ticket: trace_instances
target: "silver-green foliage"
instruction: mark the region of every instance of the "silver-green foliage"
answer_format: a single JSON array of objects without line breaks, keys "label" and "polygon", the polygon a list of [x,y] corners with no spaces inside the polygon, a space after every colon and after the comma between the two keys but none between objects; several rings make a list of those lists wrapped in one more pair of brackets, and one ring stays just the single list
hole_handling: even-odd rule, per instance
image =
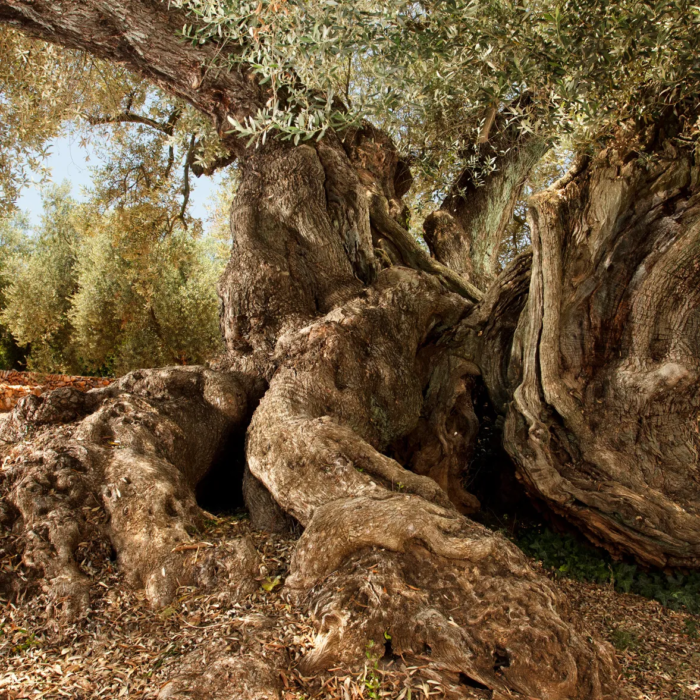
[{"label": "silver-green foliage", "polygon": [[0,250],[6,284],[1,320],[19,344],[29,347],[28,367],[37,371],[80,373],[107,372],[121,374],[135,368],[167,364],[203,362],[221,348],[215,282],[224,263],[210,240],[193,235],[183,227],[175,227],[168,235],[144,238],[142,232],[127,228],[130,219],[114,209],[103,212],[91,202],[79,204],[69,196],[67,185],[44,190],[44,215],[37,231],[23,234],[21,244],[13,243],[14,253],[7,259],[4,240]]},{"label": "silver-green foliage", "polygon": [[[648,117],[697,95],[700,78],[700,8],[686,0],[399,0],[170,0],[170,4],[186,8],[193,22],[183,27],[183,34],[196,43],[212,41],[237,49],[226,53],[233,64],[243,64],[269,86],[269,99],[264,108],[244,123],[232,121],[233,128],[254,140],[264,140],[273,129],[296,141],[320,136],[330,127],[367,117],[388,129],[400,141],[402,150],[433,161],[449,157],[471,142],[491,110],[509,106],[522,131],[570,132],[582,139],[599,136],[629,118]],[[340,97],[346,109],[337,108]]]}]

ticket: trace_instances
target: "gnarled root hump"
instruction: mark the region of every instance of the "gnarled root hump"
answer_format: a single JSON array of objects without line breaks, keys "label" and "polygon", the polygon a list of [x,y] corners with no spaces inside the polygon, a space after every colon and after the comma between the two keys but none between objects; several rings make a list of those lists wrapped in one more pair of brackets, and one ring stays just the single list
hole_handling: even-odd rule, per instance
[{"label": "gnarled root hump", "polygon": [[211,551],[196,537],[204,519],[194,497],[194,487],[206,473],[232,430],[243,427],[247,414],[247,397],[243,386],[236,378],[197,367],[136,371],[108,387],[83,394],[71,389],[59,389],[43,397],[24,398],[2,426],[4,440],[20,441],[6,460],[1,494],[16,516],[13,528],[24,544],[24,563],[38,570],[50,583],[55,597],[66,600],[68,614],[77,613],[87,605],[88,580],[74,556],[80,542],[109,538],[129,583],[144,587],[154,606],[168,603],[179,585],[208,584],[217,569],[230,572],[245,590],[253,586],[252,577],[257,574],[257,553],[250,542],[236,542],[226,555]]},{"label": "gnarled root hump", "polygon": [[522,553],[510,542],[448,509],[442,508],[413,495],[386,494],[375,497],[346,498],[319,508],[296,548],[289,585],[307,593],[320,628],[314,651],[305,659],[309,670],[355,661],[371,649],[380,657],[398,655],[432,666],[447,692],[459,696],[460,684],[494,689],[509,696],[568,700],[619,697],[615,690],[615,665],[612,649],[580,633],[569,615],[563,598],[546,581],[532,571]]},{"label": "gnarled root hump", "polygon": [[433,330],[454,325],[469,308],[461,298],[444,292],[434,280],[421,273],[395,268],[383,272],[374,288],[283,342],[286,359],[257,410],[248,433],[247,454],[249,467],[281,506],[307,527],[295,554],[289,585],[308,597],[320,625],[316,648],[305,659],[309,669],[364,663],[369,642],[378,650],[391,638],[392,651],[427,665],[458,697],[460,681],[540,699],[614,697],[615,665],[610,650],[580,634],[561,600],[546,581],[531,570],[522,554],[511,544],[458,514],[445,491],[432,479],[408,471],[380,452],[415,430],[421,414],[423,390],[415,358],[431,344]]},{"label": "gnarled root hump", "polygon": [[667,147],[650,166],[613,152],[591,163],[558,186],[533,198],[531,216],[534,257],[529,300],[517,332],[512,368],[520,368],[521,378],[506,420],[505,442],[529,491],[614,553],[629,553],[645,564],[700,567],[700,391],[700,202],[698,198],[698,169],[691,157]]},{"label": "gnarled root hump", "polygon": [[469,307],[461,298],[443,291],[436,279],[405,268],[392,268],[381,273],[377,284],[358,298],[328,314],[325,318],[280,341],[281,351],[286,358],[255,413],[248,432],[247,457],[251,473],[263,483],[283,509],[306,526],[317,507],[337,498],[374,492],[383,489],[416,493],[428,499],[448,505],[448,496],[432,479],[404,470],[399,463],[380,453],[416,427],[422,408],[422,386],[415,364],[418,348],[429,341],[429,333],[436,328],[453,325]]}]

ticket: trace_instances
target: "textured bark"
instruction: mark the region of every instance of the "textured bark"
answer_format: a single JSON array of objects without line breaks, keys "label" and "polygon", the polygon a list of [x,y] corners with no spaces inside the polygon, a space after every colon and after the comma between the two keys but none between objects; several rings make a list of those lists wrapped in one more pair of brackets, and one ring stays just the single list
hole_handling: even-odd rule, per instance
[{"label": "textured bark", "polygon": [[532,200],[531,219],[534,258],[529,300],[516,335],[512,370],[517,388],[506,422],[506,446],[518,465],[521,478],[531,492],[593,539],[616,553],[630,554],[647,565],[700,566],[700,440],[698,433],[700,350],[700,201],[697,165],[692,156],[666,142],[647,165],[633,153],[610,151]]},{"label": "textured bark", "polygon": [[454,354],[478,366],[493,405],[498,412],[505,413],[517,380],[517,368],[512,362],[511,351],[513,341],[529,291],[531,275],[532,253],[528,251],[516,257],[498,277],[490,287],[481,303],[453,330],[446,334],[442,342]]},{"label": "textured bark", "polygon": [[465,697],[468,687],[491,688],[494,698],[617,698],[613,655],[608,647],[574,631],[580,625],[567,614],[565,602],[549,583],[533,572],[522,553],[508,541],[448,509],[427,503],[417,495],[387,494],[342,499],[319,508],[298,544],[288,585],[307,591],[320,627],[315,649],[307,656],[305,668],[312,670],[334,663],[352,663],[367,647],[368,639],[381,649],[390,635],[392,652],[429,666],[452,697]]},{"label": "textured bark", "polygon": [[400,465],[382,454],[394,441],[413,430],[421,410],[422,387],[414,366],[416,352],[433,324],[454,324],[467,307],[459,297],[443,293],[437,281],[401,267],[383,271],[375,287],[289,338],[282,349],[285,358],[255,414],[248,432],[247,456],[251,472],[265,484],[281,507],[306,526],[317,506],[351,495],[371,494],[381,486],[419,495],[430,501],[448,505],[448,497],[435,482],[402,469]]},{"label": "textured bark", "polygon": [[9,513],[6,523],[24,542],[23,563],[44,578],[58,604],[72,617],[88,609],[90,581],[78,565],[77,548],[85,540],[111,545],[129,584],[144,588],[155,607],[168,603],[179,585],[209,585],[217,569],[231,575],[232,589],[243,595],[255,588],[257,553],[249,541],[232,542],[230,552],[212,552],[199,543],[204,515],[195,502],[194,490],[234,430],[242,427],[248,414],[245,386],[232,375],[224,375],[201,368],[193,367],[134,372],[106,388],[83,393],[72,389],[58,389],[42,397],[28,396],[3,420],[0,438],[6,442],[19,442],[6,458],[1,485]]},{"label": "textured bark", "polygon": [[394,652],[429,664],[444,685],[459,693],[460,681],[481,684],[498,692],[542,698],[601,698],[614,696],[614,663],[608,649],[584,640],[551,585],[532,571],[523,556],[511,543],[458,515],[445,492],[431,479],[412,473],[382,453],[391,443],[413,431],[421,413],[422,387],[415,366],[416,356],[431,343],[431,333],[441,326],[452,326],[470,308],[460,297],[445,293],[437,281],[422,273],[394,267],[381,273],[375,286],[284,342],[285,360],[273,378],[248,430],[247,454],[249,467],[282,507],[307,527],[296,552],[288,585],[306,596],[319,622],[319,636],[304,665],[309,671],[361,662],[369,640],[379,646],[390,633]]},{"label": "textured bark", "polygon": [[508,125],[504,117],[499,115],[495,121],[490,139],[479,147],[479,159],[495,158],[496,170],[479,182],[475,182],[472,171],[468,169],[461,174],[438,210],[429,216],[424,223],[424,237],[434,257],[471,282],[479,289],[486,290],[496,276],[499,249],[515,206],[532,169],[549,148],[547,141],[540,136],[518,133],[516,125]]},{"label": "textured bark", "polygon": [[464,514],[474,513],[480,509],[479,499],[467,492],[464,486],[479,430],[479,422],[472,404],[475,377],[479,375],[479,370],[473,362],[446,352],[436,352],[434,347],[430,347],[419,353],[417,365],[423,386],[423,402],[419,420],[413,431],[392,445],[392,454],[403,466],[413,472],[430,477],[447,493],[454,506]]},{"label": "textured bark", "polygon": [[521,311],[526,300],[529,286],[531,255],[527,253],[515,259],[493,284],[482,301],[469,310],[458,324],[452,327],[439,326],[431,341],[418,350],[415,369],[422,387],[423,400],[418,424],[410,433],[393,443],[391,453],[404,466],[412,471],[429,476],[447,492],[453,504],[464,514],[474,513],[480,506],[478,499],[465,490],[464,483],[470,478],[470,466],[477,440],[479,423],[473,404],[477,382],[484,380],[494,406],[506,408],[513,392],[509,375],[511,345]]},{"label": "textured bark", "polygon": [[268,376],[272,370],[275,345],[280,336],[302,326],[319,313],[324,313],[360,291],[363,279],[370,282],[376,275],[366,196],[339,143],[331,139],[314,147],[287,148],[274,145],[246,160],[231,216],[233,243],[231,259],[218,286],[223,304],[221,327],[228,348],[240,367],[247,369],[253,368]]}]

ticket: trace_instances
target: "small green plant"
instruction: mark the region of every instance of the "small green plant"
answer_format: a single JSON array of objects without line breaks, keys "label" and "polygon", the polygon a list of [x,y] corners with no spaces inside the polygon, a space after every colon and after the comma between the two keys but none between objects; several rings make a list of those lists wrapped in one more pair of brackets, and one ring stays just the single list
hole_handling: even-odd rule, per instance
[{"label": "small green plant", "polygon": [[[372,667],[366,668],[364,678],[364,686],[367,693],[367,697],[373,700],[379,699],[380,678],[377,672],[378,667],[379,657],[374,650],[375,644],[374,640],[369,640],[365,648],[365,656]],[[387,632],[385,630],[384,634],[386,639]]]},{"label": "small green plant", "polygon": [[559,534],[543,526],[519,532],[515,542],[527,555],[540,561],[547,567],[554,570],[556,574],[577,580],[611,584],[617,592],[638,594],[657,601],[672,609],[684,608],[694,614],[700,613],[700,574],[696,572],[687,574],[658,571],[642,571],[634,564],[614,561],[606,551],[582,542],[570,534]]},{"label": "small green plant", "polygon": [[272,576],[267,576],[265,580],[261,583],[261,587],[267,592],[271,592],[281,585],[282,581],[281,576],[270,577]]},{"label": "small green plant", "polygon": [[694,619],[686,619],[684,623],[685,630],[685,634],[692,639],[696,639],[700,636],[698,628],[698,622]]},{"label": "small green plant", "polygon": [[12,647],[11,652],[13,654],[20,654],[34,646],[38,645],[39,643],[35,636],[34,632],[30,632],[23,628],[16,628],[14,634],[17,643]]},{"label": "small green plant", "polygon": [[627,649],[633,649],[637,647],[639,639],[637,635],[632,631],[621,628],[616,628],[611,635],[611,640],[616,649],[623,651]]},{"label": "small green plant", "polygon": [[373,668],[365,678],[364,685],[367,692],[367,696],[373,700],[379,699],[379,694],[380,680],[375,670]]}]

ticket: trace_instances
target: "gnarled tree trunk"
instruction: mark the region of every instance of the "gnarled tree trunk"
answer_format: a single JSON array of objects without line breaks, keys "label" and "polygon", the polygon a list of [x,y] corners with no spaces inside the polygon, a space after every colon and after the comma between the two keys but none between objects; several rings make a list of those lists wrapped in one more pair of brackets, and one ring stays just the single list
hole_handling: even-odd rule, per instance
[{"label": "gnarled tree trunk", "polygon": [[[455,269],[424,253],[401,224],[407,170],[386,135],[369,127],[297,147],[272,141],[252,151],[229,139],[241,162],[241,183],[232,210],[233,255],[219,285],[227,353],[216,368],[166,369],[137,373],[79,399],[54,393],[36,405],[26,400],[4,424],[4,439],[19,441],[10,454],[14,464],[2,483],[6,519],[24,549],[25,561],[76,611],[86,604],[84,583],[73,552],[88,529],[98,541],[110,540],[132,585],[144,586],[155,605],[163,605],[183,582],[202,586],[223,574],[242,595],[253,583],[257,559],[248,541],[233,542],[229,552],[200,553],[195,489],[234,430],[246,431],[247,488],[252,521],[278,527],[291,516],[305,528],[295,551],[288,587],[317,617],[318,637],[303,663],[308,670],[362,664],[369,641],[381,648],[390,635],[393,653],[426,666],[452,697],[468,697],[469,687],[491,688],[495,698],[596,699],[619,697],[612,649],[590,638],[550,582],[536,573],[511,542],[464,517],[479,504],[461,485],[461,472],[472,448],[476,426],[469,393],[474,376],[481,374],[497,406],[508,404],[514,384],[520,384],[508,416],[508,442],[529,485],[603,537],[622,531],[592,525],[604,511],[578,474],[571,481],[592,504],[582,509],[547,486],[566,477],[539,479],[561,467],[560,435],[582,448],[594,429],[570,410],[571,393],[561,398],[555,370],[562,351],[578,382],[580,367],[611,368],[614,354],[605,336],[571,347],[558,333],[578,325],[562,300],[586,299],[600,289],[594,321],[602,326],[619,318],[626,287],[643,287],[654,253],[691,280],[687,244],[693,233],[690,169],[668,166],[666,176],[635,175],[616,208],[599,205],[594,183],[606,181],[605,169],[590,167],[588,199],[577,183],[540,199],[528,304],[529,255],[518,258],[484,294]],[[218,125],[253,108],[265,91],[246,75],[203,70],[217,47],[178,43],[173,30],[184,18],[157,0],[0,0],[0,19],[31,33],[123,62],[212,116]],[[211,685],[232,680],[258,698],[279,698],[276,668],[262,668],[254,659],[221,659],[164,687],[161,697],[212,696]],[[677,311],[656,314],[680,342],[667,344],[631,334],[636,357],[696,356],[692,309]],[[603,275],[618,259],[601,253],[610,237],[628,241],[616,254],[647,255],[643,274]],[[649,376],[682,388],[691,375],[677,359],[641,373],[616,373],[615,382]],[[649,238],[634,222],[633,193],[652,192],[644,215],[660,223]],[[572,226],[554,217],[545,231],[545,197],[565,199],[570,192]],[[503,222],[491,209],[498,198],[480,196],[473,201],[472,220]],[[601,223],[582,258],[587,233],[575,226],[577,210]],[[662,449],[682,462],[684,444],[667,438]],[[522,353],[522,380],[510,358],[512,345]],[[521,180],[522,167],[509,181],[508,207]],[[586,389],[585,400],[606,402],[608,394]],[[394,263],[380,272],[375,248]],[[87,511],[105,515],[102,525],[87,520]],[[629,313],[644,314],[646,306],[630,304]]]},{"label": "gnarled tree trunk", "polygon": [[[154,605],[165,605],[179,585],[208,585],[215,572],[228,577],[241,595],[251,588],[257,558],[246,540],[232,543],[228,551],[199,555],[197,530],[200,514],[192,494],[228,434],[245,422],[246,406],[255,400],[257,385],[249,376],[264,375],[270,382],[247,430],[246,457],[252,480],[306,528],[298,544],[287,586],[312,610],[319,624],[315,647],[303,661],[303,669],[318,671],[342,664],[351,669],[363,663],[369,642],[381,648],[387,635],[393,639],[392,653],[423,662],[451,697],[466,697],[471,686],[492,688],[496,697],[615,698],[615,666],[611,649],[588,638],[551,584],[532,570],[521,552],[506,539],[461,516],[436,480],[411,472],[383,453],[418,427],[428,383],[438,393],[454,381],[455,373],[442,370],[451,357],[475,371],[442,337],[474,314],[474,303],[446,289],[441,277],[399,266],[381,272],[374,283],[364,287],[352,272],[352,261],[333,221],[349,221],[363,212],[365,231],[370,227],[368,195],[350,175],[332,202],[349,203],[340,212],[329,205],[323,182],[337,183],[338,162],[351,174],[350,160],[337,141],[313,147],[271,147],[248,160],[233,212],[234,256],[221,284],[230,364],[246,371],[217,373],[196,368],[135,373],[109,388],[89,393],[77,411],[53,414],[60,395],[54,392],[33,412],[25,399],[5,425],[6,439],[17,438],[50,419],[62,422],[88,414],[80,423],[46,428],[15,447],[8,497],[28,564],[39,570],[58,598],[68,595],[74,610],[86,604],[73,551],[90,526],[79,521],[80,512],[92,506],[109,517],[105,530],[131,583],[144,586]],[[190,673],[166,687],[162,697],[179,697],[177,688],[199,689],[216,669],[231,670],[260,697],[277,697],[275,672],[262,674],[252,659],[220,660],[197,680]],[[504,293],[488,298],[492,308],[513,290],[515,277],[505,275]],[[253,268],[236,267],[253,258]]]},{"label": "gnarled tree trunk", "polygon": [[507,415],[505,445],[518,465],[523,482],[532,493],[615,554],[630,554],[645,564],[696,567],[700,565],[700,390],[700,171],[691,154],[680,151],[669,140],[660,142],[643,160],[637,151],[610,151],[580,165],[569,177],[532,199],[533,269],[528,302],[517,331],[511,379],[517,387]]},{"label": "gnarled tree trunk", "polygon": [[[227,336],[232,364],[237,367],[264,371],[271,381],[247,431],[246,457],[251,474],[268,490],[276,503],[306,528],[293,563],[289,586],[306,597],[320,623],[316,647],[304,662],[308,670],[362,662],[368,642],[381,646],[386,632],[393,638],[393,651],[409,659],[430,654],[430,664],[446,688],[459,695],[470,683],[533,697],[605,697],[614,692],[612,659],[603,647],[590,646],[568,619],[562,602],[547,582],[533,574],[516,547],[459,515],[446,492],[434,480],[408,470],[386,455],[392,445],[413,434],[420,422],[425,387],[451,389],[455,374],[442,369],[452,356],[468,368],[469,362],[439,340],[474,311],[473,302],[449,290],[451,279],[400,266],[382,271],[373,284],[361,288],[349,273],[348,256],[332,220],[346,222],[365,216],[363,227],[386,233],[390,208],[385,204],[374,219],[371,202],[385,196],[398,164],[389,157],[373,158],[384,145],[384,136],[366,141],[359,167],[360,182],[351,175],[354,152],[333,141],[316,147],[271,148],[247,162],[233,212],[234,249],[231,263],[219,286],[225,304],[224,329],[241,329]],[[270,249],[285,251],[276,262],[247,289],[236,251],[251,250],[264,259]],[[297,252],[321,245],[327,258],[304,270],[308,256]],[[309,298],[306,308],[283,315],[276,311],[283,304]],[[325,180],[335,187],[332,199],[321,186]],[[451,494],[461,507],[470,496]],[[347,269],[342,286],[333,276]]]}]

